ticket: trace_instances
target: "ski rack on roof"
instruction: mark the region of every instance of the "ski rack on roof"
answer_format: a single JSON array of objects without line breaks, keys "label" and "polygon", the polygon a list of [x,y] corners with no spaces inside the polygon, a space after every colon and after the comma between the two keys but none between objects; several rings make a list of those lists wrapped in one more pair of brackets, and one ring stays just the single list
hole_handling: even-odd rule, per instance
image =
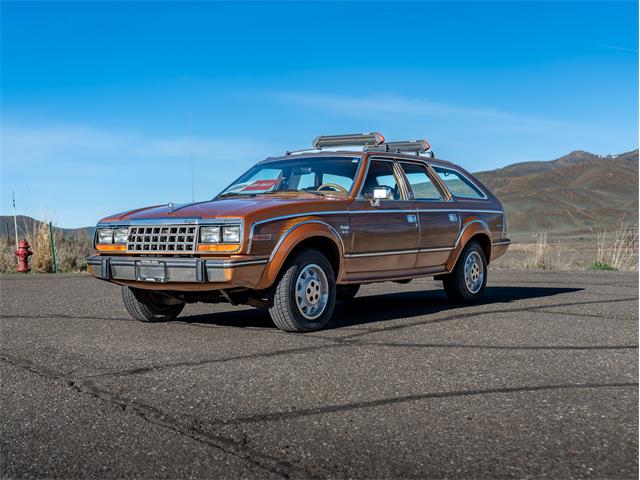
[{"label": "ski rack on roof", "polygon": [[376,146],[371,147],[367,146],[364,150],[370,152],[386,152],[401,153],[410,152],[418,155],[422,153],[430,152],[430,155],[433,159],[434,155],[429,144],[426,140],[414,140],[410,141],[386,142]]},{"label": "ski rack on roof", "polygon": [[337,135],[329,135],[319,136],[315,138],[312,144],[317,149],[345,146],[364,146],[379,145],[383,143],[385,139],[383,135],[377,132],[370,133]]},{"label": "ski rack on roof", "polygon": [[371,133],[334,135],[326,135],[316,137],[313,142],[313,148],[294,151],[287,151],[285,155],[290,155],[296,153],[301,153],[316,150],[320,151],[326,148],[347,147],[363,147],[363,151],[368,152],[414,153],[419,156],[428,152],[431,158],[435,157],[429,143],[425,140],[419,140],[392,142],[385,142],[384,136],[378,132]]}]

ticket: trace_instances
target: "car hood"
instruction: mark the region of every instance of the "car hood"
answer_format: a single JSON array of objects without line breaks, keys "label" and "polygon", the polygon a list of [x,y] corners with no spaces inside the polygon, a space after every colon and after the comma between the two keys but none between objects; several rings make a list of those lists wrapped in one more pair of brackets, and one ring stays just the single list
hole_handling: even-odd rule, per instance
[{"label": "car hood", "polygon": [[103,218],[100,223],[128,222],[132,221],[158,219],[206,219],[243,218],[251,221],[255,221],[270,217],[310,212],[311,213],[346,208],[348,202],[347,198],[330,196],[320,197],[281,196],[277,197],[253,197],[241,198],[235,197],[178,205],[159,205],[128,211]]}]

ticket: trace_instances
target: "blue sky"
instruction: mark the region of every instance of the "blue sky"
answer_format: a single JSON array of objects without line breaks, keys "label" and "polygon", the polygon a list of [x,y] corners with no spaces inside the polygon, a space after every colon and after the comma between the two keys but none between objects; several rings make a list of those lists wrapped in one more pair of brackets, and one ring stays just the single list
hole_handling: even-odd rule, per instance
[{"label": "blue sky", "polygon": [[2,182],[0,214],[11,213],[11,191],[15,191],[19,213],[50,219],[65,227],[89,226],[107,214],[145,205],[191,200],[188,122],[191,113],[196,200],[210,198],[257,160],[294,148],[306,147],[316,135],[379,130],[390,139],[428,138],[437,154],[478,172],[521,161],[554,159],[576,148],[603,154],[633,150],[638,147],[638,11],[637,2],[599,2],[295,3],[191,3],[1,2]]}]

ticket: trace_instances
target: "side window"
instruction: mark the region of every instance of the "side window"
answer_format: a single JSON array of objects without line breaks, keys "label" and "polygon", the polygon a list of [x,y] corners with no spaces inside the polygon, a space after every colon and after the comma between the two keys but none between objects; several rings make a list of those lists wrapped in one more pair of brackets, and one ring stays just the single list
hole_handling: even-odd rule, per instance
[{"label": "side window", "polygon": [[450,169],[434,165],[433,168],[453,196],[460,197],[480,199],[485,198],[485,195],[469,180],[460,173]]},{"label": "side window", "polygon": [[426,168],[423,166],[411,163],[400,163],[413,193],[414,200],[443,200],[443,197],[437,187],[435,186],[427,172]]},{"label": "side window", "polygon": [[400,190],[393,169],[393,162],[389,161],[371,160],[370,163],[369,168],[362,190],[362,195],[366,197],[373,198],[375,189],[381,187],[387,187],[390,191],[388,199],[399,200],[400,198]]}]

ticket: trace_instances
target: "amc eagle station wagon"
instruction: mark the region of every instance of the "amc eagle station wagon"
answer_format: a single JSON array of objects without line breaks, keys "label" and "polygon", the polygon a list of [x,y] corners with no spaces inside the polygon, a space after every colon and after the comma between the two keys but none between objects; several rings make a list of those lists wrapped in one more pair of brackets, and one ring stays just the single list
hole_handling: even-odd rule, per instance
[{"label": "amc eagle station wagon", "polygon": [[211,200],[183,205],[158,205],[109,216],[98,223],[95,233],[95,254],[87,259],[91,275],[121,285],[124,304],[131,316],[140,321],[165,321],[175,319],[189,302],[247,304],[266,309],[277,326],[284,331],[301,332],[322,329],[332,317],[336,299],[347,301],[355,296],[361,284],[389,281],[405,283],[416,277],[431,276],[442,281],[448,301],[455,303],[479,302],[486,288],[488,263],[504,254],[508,247],[505,214],[501,204],[482,183],[458,165],[435,158],[427,141],[386,142],[380,133],[322,136],[314,140],[312,149],[291,152],[259,162]]}]

